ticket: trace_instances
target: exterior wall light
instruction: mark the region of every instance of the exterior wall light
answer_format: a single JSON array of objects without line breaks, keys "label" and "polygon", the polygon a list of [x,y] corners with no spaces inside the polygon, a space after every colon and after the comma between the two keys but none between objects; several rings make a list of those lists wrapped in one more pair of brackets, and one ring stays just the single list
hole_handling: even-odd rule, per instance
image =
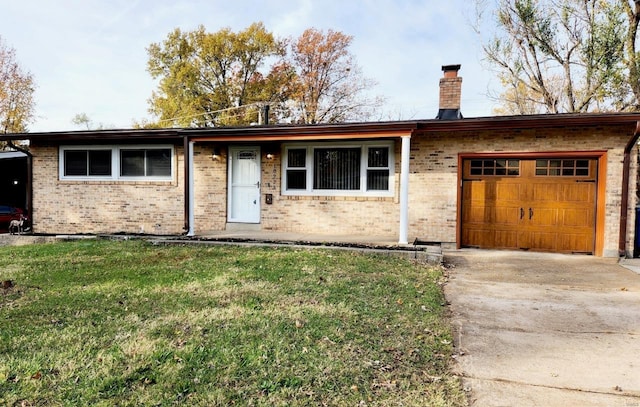
[{"label": "exterior wall light", "polygon": [[213,150],[212,155],[212,159],[216,161],[219,161],[220,159],[220,154],[221,156],[220,150],[218,147],[214,147]]}]

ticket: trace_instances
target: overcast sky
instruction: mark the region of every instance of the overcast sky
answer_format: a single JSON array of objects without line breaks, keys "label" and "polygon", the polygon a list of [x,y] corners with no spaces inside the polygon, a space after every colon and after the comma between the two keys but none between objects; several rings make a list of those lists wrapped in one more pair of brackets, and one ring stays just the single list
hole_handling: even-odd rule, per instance
[{"label": "overcast sky", "polygon": [[76,114],[86,113],[93,122],[111,128],[130,128],[134,120],[149,118],[148,100],[156,85],[146,70],[147,57],[146,48],[152,43],[161,42],[175,27],[187,32],[202,24],[211,33],[226,27],[239,31],[259,20],[278,37],[298,36],[307,28],[334,29],[354,37],[351,49],[365,76],[379,82],[372,92],[386,98],[384,119],[433,119],[438,111],[438,87],[442,65],[462,64],[462,112],[465,117],[487,116],[492,114],[493,103],[486,95],[497,88],[495,76],[482,65],[479,39],[470,27],[469,20],[472,16],[471,0],[251,0],[56,0],[0,0],[0,34],[6,45],[16,50],[18,62],[33,74],[37,83],[35,98],[37,117],[29,131],[53,131],[78,129],[71,121]]}]

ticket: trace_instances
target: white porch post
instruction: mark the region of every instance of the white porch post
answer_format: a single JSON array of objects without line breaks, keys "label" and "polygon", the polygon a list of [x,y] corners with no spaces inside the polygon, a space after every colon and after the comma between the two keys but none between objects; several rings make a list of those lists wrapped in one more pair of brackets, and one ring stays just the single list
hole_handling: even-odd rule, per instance
[{"label": "white porch post", "polygon": [[195,236],[195,219],[194,210],[195,206],[194,177],[194,165],[193,161],[194,155],[194,142],[189,140],[187,153],[188,159],[188,179],[189,185],[188,189],[189,193],[187,198],[188,200],[188,217],[189,227],[188,231],[187,236]]},{"label": "white porch post", "polygon": [[410,142],[411,136],[402,136],[401,153],[400,193],[399,201],[400,205],[400,215],[399,238],[398,244],[408,244],[408,202],[409,194],[408,190],[409,184],[409,173],[410,151]]}]

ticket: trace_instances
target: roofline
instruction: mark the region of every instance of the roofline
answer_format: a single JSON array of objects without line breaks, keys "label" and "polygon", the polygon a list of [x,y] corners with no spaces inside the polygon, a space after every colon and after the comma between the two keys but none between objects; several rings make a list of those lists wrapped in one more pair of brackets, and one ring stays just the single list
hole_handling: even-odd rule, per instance
[{"label": "roofline", "polygon": [[372,122],[302,125],[277,125],[234,127],[202,128],[127,129],[70,131],[0,134],[0,140],[66,141],[97,140],[171,140],[178,141],[187,138],[194,140],[235,140],[244,139],[248,141],[252,139],[269,140],[303,138],[307,139],[317,136],[321,138],[331,138],[348,137],[352,134],[386,134],[390,137],[416,132],[421,133],[492,130],[505,129],[524,129],[552,127],[618,125],[640,122],[640,113],[569,113],[513,116],[497,116],[441,120],[437,119],[402,121]]},{"label": "roofline", "polygon": [[521,129],[566,127],[570,126],[577,127],[588,127],[608,125],[615,125],[634,124],[640,120],[640,113],[566,113],[560,114],[521,115],[517,116],[495,116],[489,117],[467,118],[456,120],[434,120],[419,122],[418,131],[423,132],[466,131],[510,129]]},{"label": "roofline", "polygon": [[159,139],[172,139],[181,140],[182,136],[177,129],[111,129],[109,130],[93,130],[71,131],[38,132],[24,133],[14,133],[0,134],[0,141],[5,140],[31,140],[46,141],[83,140],[97,140],[134,139],[146,139],[150,138]]}]

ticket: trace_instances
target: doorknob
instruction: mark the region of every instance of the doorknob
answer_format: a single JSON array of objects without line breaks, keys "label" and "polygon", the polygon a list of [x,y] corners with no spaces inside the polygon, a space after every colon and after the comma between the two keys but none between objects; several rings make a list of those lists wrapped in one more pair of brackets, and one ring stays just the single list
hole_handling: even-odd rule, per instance
[{"label": "doorknob", "polygon": [[522,220],[524,216],[524,209],[522,208],[520,208],[520,220]]},{"label": "doorknob", "polygon": [[259,180],[256,184],[256,187],[259,188],[260,188],[260,182]]},{"label": "doorknob", "polygon": [[533,215],[533,211],[532,208],[529,208],[529,220],[531,220]]}]

